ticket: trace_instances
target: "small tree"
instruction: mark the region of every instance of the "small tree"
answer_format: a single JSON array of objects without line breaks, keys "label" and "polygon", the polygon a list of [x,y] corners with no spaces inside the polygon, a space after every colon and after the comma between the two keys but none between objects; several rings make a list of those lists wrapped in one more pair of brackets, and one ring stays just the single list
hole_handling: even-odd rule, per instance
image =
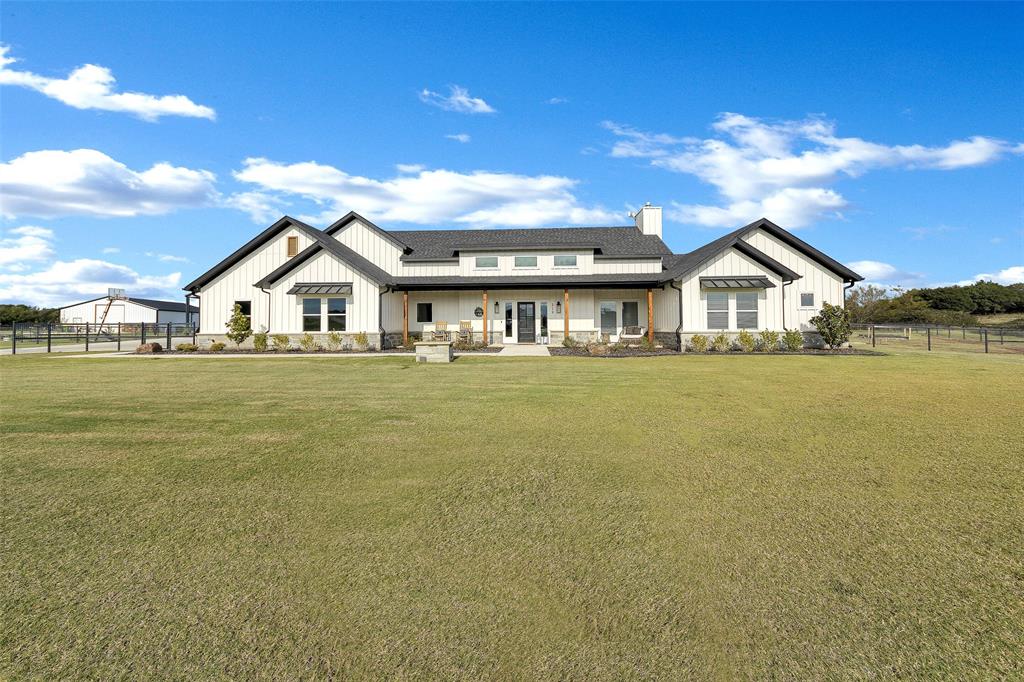
[{"label": "small tree", "polygon": [[833,349],[838,348],[849,340],[851,333],[850,317],[849,313],[845,308],[827,303],[824,303],[822,308],[816,316],[809,321],[814,325],[821,336],[826,345]]},{"label": "small tree", "polygon": [[226,337],[236,344],[236,348],[240,346],[247,338],[252,335],[252,331],[249,318],[242,313],[240,304],[235,303],[232,315],[226,325],[227,329]]}]

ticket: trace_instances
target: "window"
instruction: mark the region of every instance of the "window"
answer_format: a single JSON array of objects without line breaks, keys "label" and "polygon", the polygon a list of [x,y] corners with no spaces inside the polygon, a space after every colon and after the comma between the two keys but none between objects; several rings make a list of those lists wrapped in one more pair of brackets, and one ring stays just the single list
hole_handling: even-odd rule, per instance
[{"label": "window", "polygon": [[505,330],[504,334],[505,338],[512,338],[513,314],[512,302],[505,302]]},{"label": "window", "polygon": [[432,309],[432,303],[417,303],[417,322],[423,323],[424,322],[433,322]]},{"label": "window", "polygon": [[738,329],[758,329],[758,296],[757,292],[738,292],[735,294],[736,310],[736,325]]},{"label": "window", "polygon": [[498,257],[492,256],[483,257],[482,255],[475,258],[475,267],[479,269],[492,269],[498,267]]},{"label": "window", "polygon": [[577,255],[554,255],[554,267],[577,267]]},{"label": "window", "polygon": [[800,307],[809,308],[813,308],[815,305],[815,300],[814,293],[800,293]]},{"label": "window", "polygon": [[346,331],[346,321],[347,301],[343,298],[327,298],[327,331]]},{"label": "window", "polygon": [[516,268],[533,268],[537,267],[537,256],[515,256],[514,264]]},{"label": "window", "polygon": [[[246,300],[244,301],[235,301],[234,304],[240,307],[241,312],[246,318],[249,324],[250,329],[251,327],[251,301]],[[232,315],[233,313],[234,307],[232,307]]]},{"label": "window", "polygon": [[321,299],[317,298],[302,298],[302,304],[303,326],[303,332],[321,332]]},{"label": "window", "polygon": [[298,236],[287,236],[287,257],[294,257],[298,252]]},{"label": "window", "polygon": [[623,326],[639,326],[639,309],[638,302],[633,301],[622,302],[622,322]]},{"label": "window", "polygon": [[707,323],[708,329],[728,329],[728,293],[724,292],[706,292],[707,310]]},{"label": "window", "polygon": [[548,338],[548,303],[543,301],[540,305],[541,311],[541,321],[540,334],[542,338]]},{"label": "window", "polygon": [[617,333],[617,321],[616,306],[614,302],[610,301],[602,301],[599,305],[599,309],[600,331],[602,335],[613,335]]}]

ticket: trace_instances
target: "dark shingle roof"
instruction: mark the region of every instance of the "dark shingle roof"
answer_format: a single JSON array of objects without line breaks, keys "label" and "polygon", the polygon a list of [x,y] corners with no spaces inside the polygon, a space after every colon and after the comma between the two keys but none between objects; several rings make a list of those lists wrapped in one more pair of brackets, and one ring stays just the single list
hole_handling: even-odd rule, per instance
[{"label": "dark shingle roof", "polygon": [[[186,312],[186,306],[184,302],[166,301],[133,297],[128,297],[128,300],[134,303],[162,311],[173,312]],[[189,305],[188,312],[198,312],[198,307]]]},{"label": "dark shingle roof", "polygon": [[389,232],[406,245],[408,252],[402,259],[406,261],[455,259],[459,251],[474,250],[496,250],[578,248],[595,249],[602,257],[653,257],[671,254],[670,250],[658,236],[644,235],[636,226],[622,227],[577,227],[477,230],[414,230]]}]

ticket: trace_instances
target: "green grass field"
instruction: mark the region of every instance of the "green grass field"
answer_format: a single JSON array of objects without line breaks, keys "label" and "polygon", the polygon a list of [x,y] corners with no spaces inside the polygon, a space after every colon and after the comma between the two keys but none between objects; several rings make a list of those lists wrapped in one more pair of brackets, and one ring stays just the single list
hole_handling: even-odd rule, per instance
[{"label": "green grass field", "polygon": [[1024,673],[1024,358],[1004,355],[906,353],[881,357],[673,357],[618,360],[466,357],[449,366],[416,366],[408,359],[75,359],[34,356],[0,358],[0,426],[3,432],[0,609],[0,678],[294,678],[307,677],[459,679],[790,678],[1020,678]]}]

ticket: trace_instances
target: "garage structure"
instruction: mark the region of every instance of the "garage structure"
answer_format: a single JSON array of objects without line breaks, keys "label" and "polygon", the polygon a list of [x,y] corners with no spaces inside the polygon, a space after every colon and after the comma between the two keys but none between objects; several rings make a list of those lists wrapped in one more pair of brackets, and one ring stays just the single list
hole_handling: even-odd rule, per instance
[{"label": "garage structure", "polygon": [[194,306],[186,307],[186,303],[142,298],[126,295],[123,289],[109,289],[107,295],[82,302],[62,307],[60,311],[60,322],[65,324],[82,323],[108,324],[121,323],[191,323],[198,326],[199,318],[199,309]]}]

